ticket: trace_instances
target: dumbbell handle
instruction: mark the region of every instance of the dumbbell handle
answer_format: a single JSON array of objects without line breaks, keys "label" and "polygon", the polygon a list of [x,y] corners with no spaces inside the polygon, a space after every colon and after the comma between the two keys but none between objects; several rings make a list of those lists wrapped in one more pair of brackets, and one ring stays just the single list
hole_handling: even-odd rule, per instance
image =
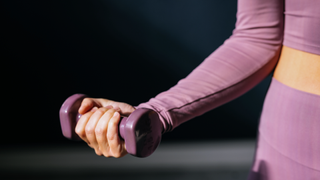
[{"label": "dumbbell handle", "polygon": [[[162,125],[157,114],[153,110],[147,109],[137,109],[131,113],[129,117],[122,117],[119,127],[120,137],[124,139],[128,153],[135,156],[140,157],[146,157],[152,154],[155,150],[159,144],[161,140],[162,130]],[[75,132],[75,128],[76,124],[81,116],[78,112],[82,101],[86,96],[82,94],[75,94],[66,99],[60,109],[60,122],[63,135],[67,138],[73,140],[81,140],[79,136]]]}]

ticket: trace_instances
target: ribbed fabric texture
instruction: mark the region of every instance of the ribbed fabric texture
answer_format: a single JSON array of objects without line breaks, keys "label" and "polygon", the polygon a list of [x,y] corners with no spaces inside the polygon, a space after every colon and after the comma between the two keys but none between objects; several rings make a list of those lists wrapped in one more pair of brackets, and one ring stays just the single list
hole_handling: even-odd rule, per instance
[{"label": "ribbed fabric texture", "polygon": [[297,90],[287,86],[274,79],[273,79],[265,101],[261,117],[259,131],[259,137],[255,161],[251,174],[250,180],[262,179],[265,180],[281,180],[285,179],[296,180],[313,180],[320,179],[320,96]]},{"label": "ribbed fabric texture", "polygon": [[320,0],[285,0],[285,29],[284,40],[283,44],[289,47],[311,53],[320,55]]},{"label": "ribbed fabric texture", "polygon": [[[166,92],[161,93],[147,102],[141,104],[136,108],[147,108],[155,110],[159,115],[164,127],[164,132],[170,131],[182,123],[217,107],[242,95],[264,79],[274,68],[278,60],[282,43],[286,46],[307,52],[320,55],[320,0],[239,0],[236,27],[231,37],[228,39],[188,76]],[[320,179],[320,96],[304,92],[288,87],[273,79],[265,102],[260,124],[259,137],[255,161],[249,179],[254,180],[310,180]]]},{"label": "ribbed fabric texture", "polygon": [[187,77],[178,82],[178,84],[167,91],[160,94],[146,103],[140,104],[137,108],[147,108],[155,110],[159,114],[164,127],[165,132],[170,131],[182,123],[193,118],[236,98],[248,91],[261,81],[272,71],[276,64],[279,56],[279,50],[281,47],[283,35],[283,1],[275,0],[239,0],[238,7],[236,27],[231,37],[220,47],[215,51]]}]

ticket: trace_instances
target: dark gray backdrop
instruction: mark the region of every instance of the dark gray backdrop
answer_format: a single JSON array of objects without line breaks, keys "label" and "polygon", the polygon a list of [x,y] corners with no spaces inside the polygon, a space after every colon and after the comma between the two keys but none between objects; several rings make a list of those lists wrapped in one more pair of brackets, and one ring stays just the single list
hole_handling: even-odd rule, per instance
[{"label": "dark gray backdrop", "polygon": [[[60,106],[67,97],[75,93],[84,93],[93,97],[102,97],[125,102],[134,105],[147,101],[159,93],[170,88],[191,71],[230,36],[235,25],[237,0],[134,0],[97,0],[91,1],[77,0],[31,1],[3,0],[1,4],[2,28],[2,72],[4,105],[3,106],[2,136],[3,144],[32,143],[70,143],[61,136],[58,113]],[[194,141],[255,138],[264,96],[269,85],[270,76],[255,88],[243,96],[206,114],[184,124],[172,132],[164,135],[164,141]]]}]

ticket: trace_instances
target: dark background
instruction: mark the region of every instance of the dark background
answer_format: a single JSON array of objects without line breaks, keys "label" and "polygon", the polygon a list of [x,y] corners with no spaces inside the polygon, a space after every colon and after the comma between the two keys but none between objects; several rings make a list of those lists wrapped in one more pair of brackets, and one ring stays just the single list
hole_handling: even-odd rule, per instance
[{"label": "dark background", "polygon": [[[75,93],[83,93],[93,97],[101,97],[124,102],[134,105],[147,101],[159,93],[170,88],[187,75],[230,36],[235,25],[237,0],[134,0],[96,0],[92,1],[74,0],[34,1],[1,0],[1,37],[2,51],[1,55],[2,93],[4,99],[2,103],[2,145],[18,144],[71,143],[61,135],[58,111],[64,100],[69,96]],[[257,127],[264,97],[270,81],[269,77],[256,87],[241,97],[180,126],[172,132],[165,134],[163,138],[163,142],[180,141],[193,141],[239,139],[251,139],[256,137]]]}]

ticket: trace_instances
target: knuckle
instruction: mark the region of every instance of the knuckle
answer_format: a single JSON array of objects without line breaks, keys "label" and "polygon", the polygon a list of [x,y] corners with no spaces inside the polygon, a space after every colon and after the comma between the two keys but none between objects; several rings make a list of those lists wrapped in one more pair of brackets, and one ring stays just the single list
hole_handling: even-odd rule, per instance
[{"label": "knuckle", "polygon": [[108,158],[112,156],[106,151],[105,151],[101,153],[104,154],[102,155]]},{"label": "knuckle", "polygon": [[113,133],[109,133],[108,131],[107,136],[108,141],[113,141],[115,139],[115,135]]},{"label": "knuckle", "polygon": [[108,154],[104,154],[105,157],[109,158],[112,157]]},{"label": "knuckle", "polygon": [[94,129],[90,126],[87,126],[85,129],[86,134],[89,134],[90,135],[94,133]]},{"label": "knuckle", "polygon": [[100,156],[104,155],[99,151],[95,150],[96,155]]},{"label": "knuckle", "polygon": [[96,127],[95,132],[95,134],[99,136],[104,136],[102,135],[106,133],[106,132],[104,128],[100,127]]},{"label": "knuckle", "polygon": [[113,128],[118,126],[117,122],[113,121],[110,121],[108,125],[109,126]]},{"label": "knuckle", "polygon": [[76,134],[80,136],[80,137],[84,137],[85,135],[85,131],[84,130],[80,128],[76,128],[75,130]]},{"label": "knuckle", "polygon": [[103,153],[102,151],[103,156],[107,157],[108,158],[112,156],[110,154],[106,149]]},{"label": "knuckle", "polygon": [[90,118],[91,114],[90,113],[86,113],[84,114],[80,117],[80,118],[78,122],[81,121],[86,121]]},{"label": "knuckle", "polygon": [[121,153],[119,152],[117,152],[113,154],[113,157],[118,158],[120,158],[121,157]]},{"label": "knuckle", "polygon": [[102,109],[104,108],[100,108],[98,109],[97,109],[95,113],[101,116],[102,115],[106,112]]}]

